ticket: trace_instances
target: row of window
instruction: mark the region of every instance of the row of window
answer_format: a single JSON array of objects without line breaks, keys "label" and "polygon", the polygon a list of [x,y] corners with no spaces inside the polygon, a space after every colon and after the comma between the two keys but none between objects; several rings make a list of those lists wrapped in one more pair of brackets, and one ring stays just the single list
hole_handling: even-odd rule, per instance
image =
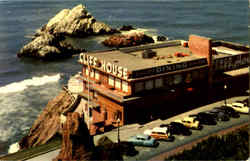
[{"label": "row of window", "polygon": [[[128,89],[128,82],[125,81],[118,78],[114,77],[110,75],[108,77],[108,85],[116,89],[122,90],[122,91],[126,92],[130,91]],[[86,76],[90,76],[90,78],[92,78],[96,80],[100,80],[100,75],[99,71],[93,69],[89,71],[89,69],[87,68],[85,68],[85,72]]]},{"label": "row of window", "polygon": [[93,78],[97,80],[100,80],[100,76],[99,71],[93,69],[89,71],[88,67],[87,69],[86,67],[85,72],[86,76],[91,76],[89,77]]},{"label": "row of window", "polygon": [[112,77],[114,76],[109,75],[108,80],[108,85],[115,88],[116,89],[123,90],[121,91],[128,92],[128,82],[122,80],[118,78]]},{"label": "row of window", "polygon": [[[173,75],[169,75],[164,78],[160,78],[148,80],[144,82],[136,82],[134,85],[134,90],[133,90],[135,93],[140,92],[146,90],[150,90],[156,88],[160,88],[166,86],[170,86],[177,85],[183,83],[190,83],[194,80],[198,80],[206,78],[205,77],[205,71],[200,71],[196,70],[188,73],[185,73]],[[129,91],[129,87],[128,82],[112,76],[113,75],[108,75],[108,85],[116,89],[120,90],[124,92],[128,92]],[[100,80],[100,75],[99,71],[92,69],[94,70],[89,71],[87,67],[85,70],[85,72],[86,76],[90,76],[90,77],[95,79],[96,80]]]},{"label": "row of window", "polygon": [[134,86],[134,92],[137,93],[146,90],[150,90],[156,88],[160,88],[165,86],[169,86],[178,85],[182,83],[186,83],[186,84],[190,83],[194,80],[197,80],[204,79],[205,76],[203,72],[193,71],[195,72],[172,75],[169,75],[164,78],[158,78],[153,80],[153,79],[142,82],[136,82]]}]

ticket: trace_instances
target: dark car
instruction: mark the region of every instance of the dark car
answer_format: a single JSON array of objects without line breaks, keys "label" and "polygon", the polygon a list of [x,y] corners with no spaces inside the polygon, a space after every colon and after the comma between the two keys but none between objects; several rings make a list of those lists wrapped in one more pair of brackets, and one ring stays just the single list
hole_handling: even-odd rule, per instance
[{"label": "dark car", "polygon": [[240,116],[241,115],[232,108],[227,106],[219,106],[221,107],[216,107],[213,109],[219,110],[225,113],[229,116],[233,118],[239,118]]},{"label": "dark car", "polygon": [[230,119],[229,115],[224,112],[217,109],[214,109],[204,112],[210,114],[214,115],[214,117],[215,117],[217,121],[229,121]]},{"label": "dark car", "polygon": [[201,124],[208,125],[215,125],[217,124],[216,119],[216,117],[212,114],[211,114],[204,112],[200,112],[200,113],[192,115],[188,115],[191,117],[195,117],[195,119],[199,121]]},{"label": "dark car", "polygon": [[192,133],[189,128],[188,128],[182,124],[177,122],[172,122],[169,124],[161,124],[160,127],[168,127],[169,131],[171,135],[179,135],[190,136]]}]

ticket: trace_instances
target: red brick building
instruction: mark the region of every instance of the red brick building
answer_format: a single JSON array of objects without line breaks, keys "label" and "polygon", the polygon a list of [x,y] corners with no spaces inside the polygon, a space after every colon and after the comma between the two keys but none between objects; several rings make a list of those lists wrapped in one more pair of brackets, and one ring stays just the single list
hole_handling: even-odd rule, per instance
[{"label": "red brick building", "polygon": [[168,101],[192,89],[199,89],[213,84],[215,74],[248,66],[249,62],[249,48],[237,44],[233,44],[228,42],[218,41],[203,37],[191,35],[188,42],[181,40],[168,41],[164,43],[145,45],[137,47],[123,48],[119,50],[111,50],[87,53],[82,53],[79,59],[79,63],[83,65],[82,72],[83,85],[82,100],[82,106],[84,106],[85,118],[91,128],[91,133],[94,134],[99,131],[103,131],[110,126],[117,126],[118,117],[120,121],[119,126],[136,122],[140,119],[145,119],[155,112],[162,110],[171,110],[163,105]]}]

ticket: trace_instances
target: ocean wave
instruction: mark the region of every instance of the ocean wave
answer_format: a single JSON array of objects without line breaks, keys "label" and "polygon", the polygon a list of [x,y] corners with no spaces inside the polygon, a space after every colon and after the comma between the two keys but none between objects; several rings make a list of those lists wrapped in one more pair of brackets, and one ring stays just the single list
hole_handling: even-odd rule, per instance
[{"label": "ocean wave", "polygon": [[15,143],[14,143],[9,146],[8,153],[11,154],[9,153],[14,153],[18,151],[20,148],[19,143],[17,142]]},{"label": "ocean wave", "polygon": [[[28,132],[33,123],[37,118],[39,114],[49,101],[53,98],[60,92],[61,88],[61,83],[48,83],[42,86],[29,87],[27,90],[20,92],[12,93],[0,94],[0,106],[1,104],[0,113],[0,144],[3,143],[4,151],[5,155],[8,151],[8,147],[12,144],[19,141],[23,136],[27,135]],[[1,149],[0,151],[1,156]],[[1,148],[1,144],[0,147]]]},{"label": "ocean wave", "polygon": [[60,78],[60,74],[55,74],[57,75],[50,76],[44,75],[46,76],[38,77],[32,77],[31,79],[27,79],[22,81],[9,84],[5,86],[0,87],[0,94],[16,92],[19,92],[24,90],[29,86],[39,86],[43,85],[47,83],[54,82],[58,81]]}]

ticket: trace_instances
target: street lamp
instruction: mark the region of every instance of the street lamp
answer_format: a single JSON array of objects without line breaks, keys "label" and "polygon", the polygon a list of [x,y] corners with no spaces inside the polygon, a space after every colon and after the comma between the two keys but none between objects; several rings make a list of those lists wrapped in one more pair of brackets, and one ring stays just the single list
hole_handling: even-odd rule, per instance
[{"label": "street lamp", "polygon": [[120,138],[119,127],[120,119],[118,117],[117,121],[118,125],[118,132],[117,136],[118,144],[120,143]]},{"label": "street lamp", "polygon": [[227,105],[226,94],[227,86],[225,83],[224,88],[224,92],[225,98],[224,103],[226,107]]}]

